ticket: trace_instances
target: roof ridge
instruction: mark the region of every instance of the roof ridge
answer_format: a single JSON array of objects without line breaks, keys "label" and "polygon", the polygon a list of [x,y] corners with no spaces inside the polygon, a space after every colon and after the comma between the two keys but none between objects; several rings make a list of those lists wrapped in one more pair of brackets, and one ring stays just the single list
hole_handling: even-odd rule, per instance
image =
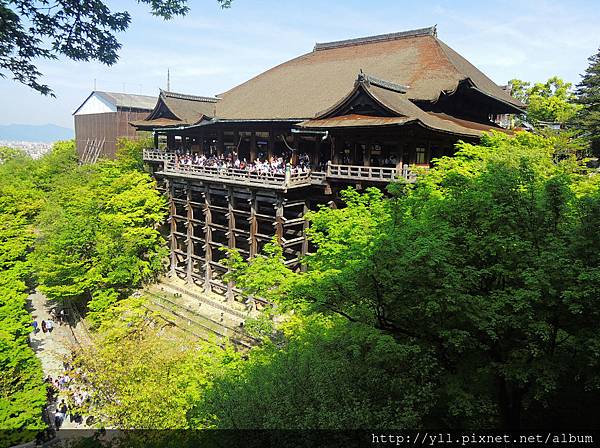
[{"label": "roof ridge", "polygon": [[160,93],[167,97],[172,98],[187,100],[195,101],[208,102],[212,102],[216,103],[220,98],[201,96],[193,95],[174,92],[163,90],[161,88]]},{"label": "roof ridge", "polygon": [[92,94],[95,93],[102,93],[112,95],[123,95],[128,96],[143,97],[156,98],[155,96],[151,95],[140,94],[123,92],[117,92],[101,90],[92,90]]},{"label": "roof ridge", "polygon": [[406,93],[410,86],[402,85],[398,84],[390,81],[379,78],[365,73],[361,70],[357,78],[357,82],[366,82],[371,85],[375,86],[399,93]]},{"label": "roof ridge", "polygon": [[342,47],[366,44],[376,42],[394,40],[411,37],[426,36],[437,36],[437,25],[430,27],[391,33],[369,36],[357,38],[335,41],[320,43],[315,44],[313,51],[325,50]]}]

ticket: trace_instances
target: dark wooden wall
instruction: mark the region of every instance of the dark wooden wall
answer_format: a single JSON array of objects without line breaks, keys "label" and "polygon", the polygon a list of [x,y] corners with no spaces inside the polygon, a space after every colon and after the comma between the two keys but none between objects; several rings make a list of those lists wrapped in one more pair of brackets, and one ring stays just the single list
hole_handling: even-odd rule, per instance
[{"label": "dark wooden wall", "polygon": [[87,139],[94,139],[98,141],[106,140],[99,156],[111,158],[115,155],[117,139],[122,137],[137,138],[138,135],[133,127],[129,125],[130,121],[145,119],[150,111],[141,111],[119,110],[118,112],[94,114],[78,115],[74,116],[75,126],[76,146],[78,155],[81,157],[86,146]]}]

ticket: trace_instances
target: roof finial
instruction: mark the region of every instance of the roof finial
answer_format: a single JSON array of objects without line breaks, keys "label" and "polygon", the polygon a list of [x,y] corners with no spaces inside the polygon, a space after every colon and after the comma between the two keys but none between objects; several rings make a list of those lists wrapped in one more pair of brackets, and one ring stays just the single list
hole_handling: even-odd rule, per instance
[{"label": "roof finial", "polygon": [[170,70],[168,67],[167,72],[167,91],[170,91]]}]

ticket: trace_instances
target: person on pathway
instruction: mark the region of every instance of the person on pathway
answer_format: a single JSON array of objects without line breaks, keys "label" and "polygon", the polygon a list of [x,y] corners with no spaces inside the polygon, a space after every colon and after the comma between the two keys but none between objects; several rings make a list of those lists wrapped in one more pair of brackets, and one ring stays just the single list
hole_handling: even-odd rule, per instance
[{"label": "person on pathway", "polygon": [[65,418],[68,412],[68,407],[63,398],[58,408],[60,413],[63,414],[63,418]]},{"label": "person on pathway", "polygon": [[38,327],[38,322],[35,320],[33,320],[32,325],[34,333],[35,334],[37,334],[39,330]]},{"label": "person on pathway", "polygon": [[66,322],[65,317],[65,312],[64,308],[60,310],[59,316],[59,320],[63,325]]},{"label": "person on pathway", "polygon": [[47,325],[45,320],[42,320],[41,326],[43,333],[46,333],[47,331]]},{"label": "person on pathway", "polygon": [[53,321],[49,319],[46,323],[46,324],[48,331],[49,332],[51,333],[54,327],[54,325]]},{"label": "person on pathway", "polygon": [[55,411],[54,421],[57,432],[58,431],[63,422],[64,418],[64,414],[61,413],[58,409],[56,413]]}]

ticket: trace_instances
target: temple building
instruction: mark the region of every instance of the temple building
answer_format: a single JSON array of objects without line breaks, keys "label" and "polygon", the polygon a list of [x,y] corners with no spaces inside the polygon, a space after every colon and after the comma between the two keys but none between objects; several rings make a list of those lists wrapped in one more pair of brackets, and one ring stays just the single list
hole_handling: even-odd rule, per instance
[{"label": "temple building", "polygon": [[129,121],[145,118],[155,105],[157,101],[156,97],[141,95],[100,91],[93,91],[73,113],[75,129],[76,147],[80,163],[94,163],[100,157],[110,158],[115,156],[116,146],[118,138],[138,138],[137,130],[129,125]]},{"label": "temple building", "polygon": [[204,97],[165,91],[161,89],[158,99],[151,113],[139,120],[133,120],[129,123],[140,131],[152,131],[158,128],[170,128],[193,125],[201,122],[206,117],[210,119],[216,115],[215,106],[218,99],[213,97]]},{"label": "temple building", "polygon": [[[339,191],[349,185],[361,190],[371,185],[383,188],[391,181],[411,182],[416,180],[417,167],[428,168],[435,158],[453,154],[456,141],[477,142],[483,133],[493,130],[509,132],[496,124],[498,117],[521,113],[524,106],[438,38],[435,27],[326,43],[317,43],[312,51],[275,67],[216,97],[169,96],[169,92],[162,92],[154,109],[145,119],[131,122],[136,129],[153,130],[155,147],[144,150],[144,157],[170,195],[171,272],[212,292],[232,297],[238,293],[234,285],[224,283],[223,248],[235,248],[248,257],[255,256],[274,235],[283,247],[287,265],[300,267],[302,257],[309,250],[304,214],[319,204],[339,204]],[[187,101],[186,113],[180,112],[174,101]]]}]

